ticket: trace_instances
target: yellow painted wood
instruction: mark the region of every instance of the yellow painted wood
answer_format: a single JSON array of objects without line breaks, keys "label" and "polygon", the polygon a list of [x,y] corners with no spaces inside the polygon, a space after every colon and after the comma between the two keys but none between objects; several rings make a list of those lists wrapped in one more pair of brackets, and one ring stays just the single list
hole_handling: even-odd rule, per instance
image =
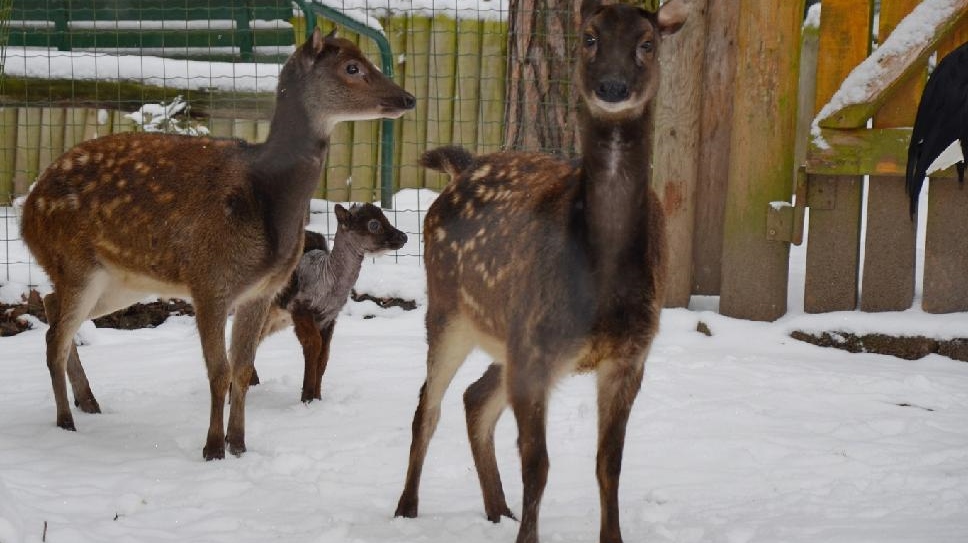
[{"label": "yellow painted wood", "polygon": [[476,150],[481,153],[494,152],[503,148],[504,123],[506,88],[507,26],[503,23],[485,21],[482,26],[480,93],[479,141]]},{"label": "yellow painted wood", "polygon": [[455,77],[456,87],[456,103],[454,111],[452,142],[474,150],[478,141],[478,117],[480,100],[482,27],[481,21],[469,20],[460,20],[457,27],[458,39]]},{"label": "yellow painted wood", "polygon": [[[448,17],[438,16],[431,20],[428,98],[426,148],[433,148],[444,145],[450,145],[452,141],[456,86],[455,81],[457,59],[453,53],[457,48],[456,21]],[[448,181],[448,176],[435,172],[427,172],[424,186],[439,191]]]},{"label": "yellow painted wood", "polygon": [[20,195],[14,192],[15,160],[17,143],[18,109],[5,107],[0,109],[0,205],[9,205],[14,196]]},{"label": "yellow painted wood", "polygon": [[[921,45],[905,48],[900,55],[886,59],[881,64],[885,75],[876,79],[863,96],[859,96],[849,104],[831,111],[818,121],[821,126],[827,128],[850,128],[861,127],[876,113],[886,114],[885,109],[889,110],[895,108],[900,102],[891,100],[892,96],[908,94],[916,85],[909,82],[913,79],[921,79],[919,73],[927,60],[947,35],[968,17],[968,0],[953,0],[955,3],[950,17],[936,28],[924,30],[931,33],[931,38]],[[882,3],[881,14],[881,30],[878,35],[883,39],[912,8],[909,3],[886,0]],[[921,2],[913,1],[914,6]]]},{"label": "yellow painted wood", "polygon": [[426,176],[426,170],[418,165],[419,156],[427,149],[427,122],[429,109],[436,105],[430,94],[430,73],[431,21],[424,17],[409,17],[406,38],[405,63],[406,61],[405,88],[416,97],[416,109],[401,117],[402,135],[399,144],[401,148],[401,167],[400,188],[416,188],[423,187]]},{"label": "yellow painted wood", "polygon": [[18,115],[17,143],[15,157],[14,190],[15,194],[26,194],[29,187],[35,180],[41,170],[39,163],[39,157],[42,111],[38,108],[21,108]]}]

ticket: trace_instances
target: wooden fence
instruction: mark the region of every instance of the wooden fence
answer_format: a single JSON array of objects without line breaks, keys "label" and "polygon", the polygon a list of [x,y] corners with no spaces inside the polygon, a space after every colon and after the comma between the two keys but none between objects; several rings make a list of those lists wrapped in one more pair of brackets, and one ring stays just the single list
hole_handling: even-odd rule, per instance
[{"label": "wooden fence", "polygon": [[[683,29],[662,43],[663,79],[656,105],[654,178],[668,216],[671,262],[668,306],[686,306],[694,294],[720,295],[720,312],[737,318],[775,320],[787,312],[790,244],[808,240],[804,308],[810,312],[862,309],[866,311],[901,310],[911,307],[915,289],[915,225],[909,218],[902,179],[911,124],[932,53],[943,54],[968,38],[968,0],[880,0],[879,28],[873,29],[873,0],[824,0],[819,29],[803,31],[804,0],[777,2],[770,0],[691,0],[692,14]],[[417,110],[396,121],[395,176],[397,187],[440,187],[444,180],[415,166],[418,153],[434,145],[460,143],[481,152],[501,148],[507,32],[502,23],[418,17],[398,17],[381,21],[400,60],[395,77],[418,98]],[[929,312],[968,311],[968,237],[961,231],[968,222],[968,190],[960,190],[945,171],[930,182],[923,305]],[[0,130],[0,198],[12,174],[28,182],[43,164],[94,126],[114,130],[116,116],[69,109],[9,109],[1,111],[0,126],[25,125],[14,132]],[[377,199],[377,124],[356,123],[339,128],[319,195],[336,200]],[[872,35],[883,44],[906,15],[922,4],[951,10],[936,27],[923,30],[931,38],[911,56],[871,61]],[[857,65],[865,63],[885,63],[886,70],[860,101],[818,116]],[[259,140],[265,136],[265,114],[244,121],[223,113],[237,110],[202,99],[194,103],[210,112],[213,132]],[[47,119],[75,119],[63,133],[45,128]],[[45,150],[36,151],[23,140],[44,142]],[[363,49],[376,57],[372,46],[362,42]]]},{"label": "wooden fence", "polygon": [[[507,32],[505,22],[403,15],[380,20],[395,55],[394,78],[418,98],[417,108],[395,123],[394,173],[395,188],[440,188],[446,179],[417,167],[417,158],[424,149],[438,145],[458,143],[478,152],[498,150],[503,135],[504,83]],[[257,142],[266,138],[272,94],[259,95],[102,82],[7,80],[0,101],[0,205],[8,204],[11,198],[24,193],[40,171],[63,151],[81,140],[120,131],[135,130],[135,125],[122,117],[127,112],[137,109],[142,103],[164,101],[183,94],[196,114],[201,114],[213,135],[238,137]],[[371,201],[380,199],[379,158],[380,122],[342,123],[334,133],[328,161],[317,196],[340,201]],[[377,48],[371,41],[341,29],[341,35],[354,40],[371,59],[379,58]],[[86,94],[100,99],[83,99],[95,108],[63,107],[82,86]],[[295,32],[302,37],[302,28],[296,20]]]}]

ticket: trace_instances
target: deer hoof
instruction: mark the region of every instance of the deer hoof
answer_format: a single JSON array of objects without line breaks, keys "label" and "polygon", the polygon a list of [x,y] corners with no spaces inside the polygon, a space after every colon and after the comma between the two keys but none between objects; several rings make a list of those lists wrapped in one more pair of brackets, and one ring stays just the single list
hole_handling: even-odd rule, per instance
[{"label": "deer hoof", "polygon": [[502,517],[506,517],[512,520],[517,521],[517,519],[509,509],[506,505],[500,512],[496,513],[489,513],[487,516],[488,520],[493,523],[500,523]]},{"label": "deer hoof", "polygon": [[203,449],[203,456],[206,461],[217,460],[224,459],[225,455],[225,450],[224,446],[212,446],[206,445]]},{"label": "deer hoof", "polygon": [[75,406],[79,408],[82,411],[89,414],[100,414],[101,410],[98,403],[95,398],[92,397],[78,400],[75,400]]},{"label": "deer hoof", "polygon": [[417,511],[418,509],[416,501],[410,502],[409,500],[405,501],[401,498],[394,515],[395,517],[416,518],[418,515]]},{"label": "deer hoof", "polygon": [[246,452],[246,447],[244,442],[228,442],[228,448],[230,453],[235,456],[239,457]]},{"label": "deer hoof", "polygon": [[253,370],[250,379],[249,386],[253,386],[261,384],[260,383],[260,379],[256,370],[254,368]]}]

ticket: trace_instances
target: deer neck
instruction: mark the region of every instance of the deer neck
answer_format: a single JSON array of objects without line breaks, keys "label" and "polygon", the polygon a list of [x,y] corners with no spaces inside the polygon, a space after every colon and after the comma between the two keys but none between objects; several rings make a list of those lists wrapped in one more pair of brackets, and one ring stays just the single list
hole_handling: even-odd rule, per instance
[{"label": "deer neck", "polygon": [[365,250],[355,237],[341,227],[337,231],[329,257],[325,260],[323,273],[329,279],[334,299],[345,300],[360,274],[363,259],[365,254]]},{"label": "deer neck", "polygon": [[641,241],[643,219],[648,211],[649,186],[651,169],[651,155],[650,118],[648,109],[641,115],[619,120],[595,118],[584,108],[580,114],[582,133],[582,188],[585,225],[589,242],[600,271],[610,275],[618,272],[621,256],[636,248]]},{"label": "deer neck", "polygon": [[328,150],[330,133],[314,129],[307,112],[299,104],[296,96],[279,96],[266,141],[261,145],[253,166],[255,174],[253,178],[254,188],[265,206],[266,225],[273,257],[294,254],[301,239],[308,203],[317,187]]}]

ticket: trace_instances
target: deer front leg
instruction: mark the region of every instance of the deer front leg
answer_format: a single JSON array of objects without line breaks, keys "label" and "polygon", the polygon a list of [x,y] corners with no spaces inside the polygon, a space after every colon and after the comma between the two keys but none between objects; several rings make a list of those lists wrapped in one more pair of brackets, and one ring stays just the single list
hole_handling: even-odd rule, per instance
[{"label": "deer front leg", "polygon": [[232,329],[231,350],[231,404],[226,439],[231,454],[238,456],[245,452],[245,402],[247,390],[251,381],[256,350],[260,342],[262,330],[269,312],[271,297],[250,301],[239,307],[236,313]]},{"label": "deer front leg", "polygon": [[210,384],[211,401],[210,406],[210,422],[206,443],[203,449],[203,456],[206,460],[223,459],[225,454],[224,411],[224,404],[231,376],[226,351],[224,331],[227,318],[227,308],[225,303],[219,300],[210,300],[195,294],[196,321],[199,331],[203,354]]},{"label": "deer front leg", "polygon": [[488,520],[495,523],[500,522],[502,516],[515,519],[507,505],[502,483],[496,460],[494,441],[494,432],[497,421],[507,405],[507,396],[504,384],[504,369],[502,365],[492,364],[479,380],[468,387],[463,396],[468,435],[484,501],[485,510]]},{"label": "deer front leg", "polygon": [[428,339],[427,377],[420,391],[419,401],[412,424],[412,439],[405,485],[395,512],[395,516],[413,518],[418,514],[418,493],[422,469],[430,440],[434,434],[440,415],[440,404],[445,392],[459,367],[470,352],[473,345],[466,334],[465,327],[457,321],[457,315],[449,317],[438,313],[431,302],[428,311],[427,323]]},{"label": "deer front leg", "polygon": [[[546,484],[549,465],[546,441],[546,424],[551,360],[534,360],[528,362],[520,368],[509,367],[509,389],[511,406],[515,416],[519,432],[518,443],[521,460],[523,489],[523,506],[521,523],[516,541],[520,543],[538,543],[538,521],[541,501]],[[511,351],[508,362],[513,364],[515,360],[522,360],[521,351]]]},{"label": "deer front leg", "polygon": [[598,420],[599,430],[596,472],[600,490],[601,514],[600,543],[622,543],[619,516],[618,491],[627,423],[635,399],[640,388],[643,376],[643,364],[644,356],[638,359],[603,362],[598,369]]}]

